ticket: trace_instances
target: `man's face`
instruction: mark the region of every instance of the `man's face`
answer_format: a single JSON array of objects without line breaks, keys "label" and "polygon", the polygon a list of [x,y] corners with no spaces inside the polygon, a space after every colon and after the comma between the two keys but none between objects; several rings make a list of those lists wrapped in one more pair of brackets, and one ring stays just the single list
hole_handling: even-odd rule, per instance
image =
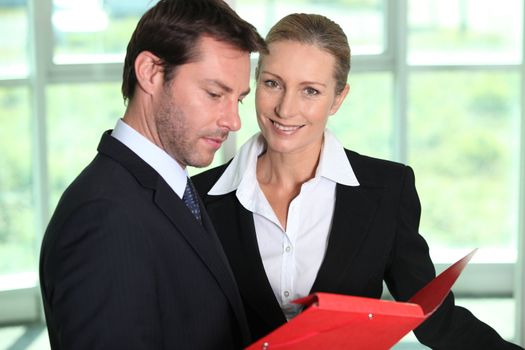
[{"label": "man's face", "polygon": [[198,41],[196,49],[199,55],[197,60],[177,67],[170,82],[163,85],[154,105],[154,117],[158,139],[162,148],[183,167],[188,166],[203,167],[209,165],[212,161],[215,153],[226,139],[230,131],[237,131],[240,127],[240,120],[238,112],[238,103],[249,93],[249,84],[250,64],[249,53],[241,50],[229,44],[207,37],[203,37]]}]

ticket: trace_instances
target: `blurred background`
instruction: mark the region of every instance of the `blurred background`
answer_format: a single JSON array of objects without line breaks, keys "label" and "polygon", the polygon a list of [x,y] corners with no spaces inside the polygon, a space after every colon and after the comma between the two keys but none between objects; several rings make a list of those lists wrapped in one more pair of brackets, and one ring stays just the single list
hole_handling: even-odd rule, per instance
[{"label": "blurred background", "polygon": [[[321,13],[338,22],[347,33],[353,54],[349,96],[338,113],[330,118],[329,125],[346,147],[367,155],[404,162],[414,167],[422,208],[421,232],[430,244],[432,257],[439,272],[474,248],[480,249],[454,288],[459,302],[510,340],[524,343],[523,262],[525,223],[525,124],[524,2],[519,0],[229,0],[229,4],[244,18],[256,26],[263,36],[278,19],[291,12]],[[48,349],[38,284],[38,260],[41,238],[62,191],[94,156],[102,131],[113,128],[125,108],[120,92],[122,66],[126,45],[140,16],[157,1],[147,0],[0,0],[0,349]],[[220,164],[232,157],[238,147],[257,130],[252,92],[241,106],[242,130],[232,135],[211,166]],[[422,349],[409,334],[395,349]],[[192,174],[201,170],[189,169]]]}]

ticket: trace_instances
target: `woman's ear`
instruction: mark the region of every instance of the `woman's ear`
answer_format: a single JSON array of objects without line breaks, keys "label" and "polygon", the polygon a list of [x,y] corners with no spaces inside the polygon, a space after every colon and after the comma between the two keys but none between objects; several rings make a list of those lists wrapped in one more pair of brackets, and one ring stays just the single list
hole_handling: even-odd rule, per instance
[{"label": "woman's ear", "polygon": [[153,95],[160,85],[161,87],[163,83],[163,70],[158,57],[152,53],[148,51],[141,51],[135,60],[135,72],[137,80],[137,84],[142,91],[149,95]]},{"label": "woman's ear", "polygon": [[349,84],[346,84],[343,90],[337,95],[336,95],[332,106],[330,110],[330,115],[332,115],[336,113],[345,99],[348,93],[350,88]]}]

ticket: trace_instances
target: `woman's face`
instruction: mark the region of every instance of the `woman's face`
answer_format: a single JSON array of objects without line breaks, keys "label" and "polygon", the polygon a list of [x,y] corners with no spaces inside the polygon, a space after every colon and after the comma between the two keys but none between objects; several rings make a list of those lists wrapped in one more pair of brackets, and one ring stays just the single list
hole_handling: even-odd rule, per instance
[{"label": "woman's face", "polygon": [[318,152],[322,144],[324,130],[329,116],[337,111],[348,91],[348,84],[342,94],[335,95],[336,82],[334,75],[335,58],[329,53],[318,48],[314,45],[304,44],[293,41],[280,41],[269,44],[269,53],[263,57],[259,70],[256,92],[256,108],[259,127],[268,144],[268,149],[279,153]]}]

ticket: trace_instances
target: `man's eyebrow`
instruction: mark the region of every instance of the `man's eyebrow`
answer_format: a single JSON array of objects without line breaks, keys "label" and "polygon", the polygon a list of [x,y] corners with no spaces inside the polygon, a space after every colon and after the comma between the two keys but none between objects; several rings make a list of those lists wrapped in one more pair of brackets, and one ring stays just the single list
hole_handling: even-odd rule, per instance
[{"label": "man's eyebrow", "polygon": [[226,92],[229,93],[233,92],[233,89],[227,85],[222,82],[218,80],[212,79],[206,79],[206,82],[209,83],[216,85],[221,89]]},{"label": "man's eyebrow", "polygon": [[[233,89],[227,85],[220,81],[215,79],[207,79],[206,82],[209,83],[216,85],[221,89],[226,92],[228,93],[232,93],[233,91]],[[250,90],[250,88],[247,89],[239,95],[242,97],[244,97],[249,94]]]}]

